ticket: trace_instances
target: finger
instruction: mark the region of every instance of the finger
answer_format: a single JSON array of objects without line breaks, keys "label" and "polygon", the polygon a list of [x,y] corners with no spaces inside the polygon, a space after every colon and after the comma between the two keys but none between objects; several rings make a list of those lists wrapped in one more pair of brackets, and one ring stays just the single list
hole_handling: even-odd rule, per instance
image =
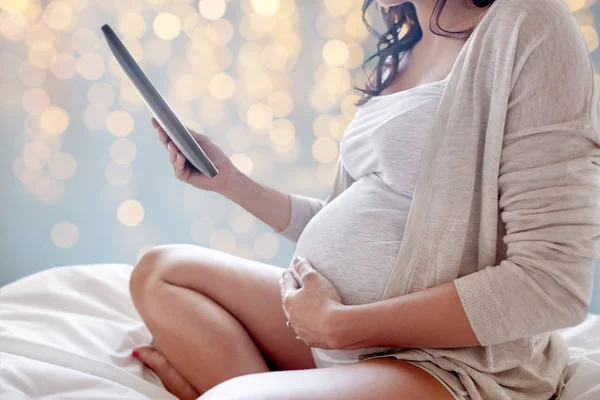
[{"label": "finger", "polygon": [[175,169],[176,175],[178,178],[182,177],[185,172],[185,162],[186,160],[184,156],[180,153],[178,153],[175,161],[173,164]]},{"label": "finger", "polygon": [[284,292],[285,290],[284,286],[284,282],[283,278],[280,278],[278,282],[280,290],[280,295],[283,299],[284,296]]},{"label": "finger", "polygon": [[305,258],[299,256],[294,260],[293,266],[296,271],[301,278],[304,283],[308,281],[314,280],[318,278],[319,274]]},{"label": "finger", "polygon": [[165,131],[155,118],[152,118],[152,123],[153,127],[157,130],[157,134],[159,139],[163,144],[166,147],[171,141]]},{"label": "finger", "polygon": [[284,297],[290,293],[291,293],[298,289],[298,284],[296,280],[290,272],[286,270],[284,272],[282,277],[283,281],[283,297]]},{"label": "finger", "polygon": [[285,270],[283,275],[282,273],[282,277],[279,280],[280,294],[283,301],[284,296],[285,297],[288,286],[291,290],[296,290],[298,287],[297,281],[292,277],[294,281],[294,283],[286,283],[285,274]]},{"label": "finger", "polygon": [[179,152],[176,146],[171,142],[170,142],[167,147],[168,150],[170,154],[170,159],[171,163],[174,163],[176,159],[177,153]]},{"label": "finger", "polygon": [[157,135],[160,141],[166,146],[171,142],[170,139],[166,133],[162,128],[159,128],[157,131]]}]

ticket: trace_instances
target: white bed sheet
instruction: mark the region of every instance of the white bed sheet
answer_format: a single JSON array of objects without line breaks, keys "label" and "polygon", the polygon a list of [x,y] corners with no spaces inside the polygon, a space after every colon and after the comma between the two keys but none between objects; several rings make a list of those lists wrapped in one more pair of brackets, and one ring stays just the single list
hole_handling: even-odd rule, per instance
[{"label": "white bed sheet", "polygon": [[[9,400],[82,399],[154,399],[177,400],[164,387],[155,374],[130,356],[133,347],[150,343],[152,338],[135,309],[129,296],[128,281],[133,266],[121,264],[98,264],[94,265],[58,267],[34,274],[0,288],[0,398]],[[564,400],[600,400],[600,316],[590,315],[582,325],[561,331],[570,347],[569,379],[561,397]]]}]

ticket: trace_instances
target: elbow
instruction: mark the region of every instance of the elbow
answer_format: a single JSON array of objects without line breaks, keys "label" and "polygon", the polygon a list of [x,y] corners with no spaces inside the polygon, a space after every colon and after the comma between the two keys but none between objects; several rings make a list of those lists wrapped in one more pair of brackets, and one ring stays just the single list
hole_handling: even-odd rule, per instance
[{"label": "elbow", "polygon": [[565,327],[570,327],[581,324],[587,317],[589,312],[589,301],[576,301],[573,310],[572,315],[568,322],[570,323]]},{"label": "elbow", "polygon": [[522,289],[527,295],[521,299],[527,306],[528,311],[522,317],[532,317],[539,318],[540,324],[530,324],[534,331],[541,332],[557,330],[571,327],[580,324],[587,318],[592,295],[593,268],[589,268],[589,264],[580,264],[561,262],[556,261],[552,263],[548,261],[546,270],[524,267],[522,263],[520,267],[526,272],[528,283]]},{"label": "elbow", "polygon": [[554,329],[558,330],[575,326],[581,324],[588,316],[590,301],[579,297],[576,297],[571,294],[571,300],[560,302],[555,302],[555,307],[549,312],[553,312],[555,316],[555,320],[557,323]]}]

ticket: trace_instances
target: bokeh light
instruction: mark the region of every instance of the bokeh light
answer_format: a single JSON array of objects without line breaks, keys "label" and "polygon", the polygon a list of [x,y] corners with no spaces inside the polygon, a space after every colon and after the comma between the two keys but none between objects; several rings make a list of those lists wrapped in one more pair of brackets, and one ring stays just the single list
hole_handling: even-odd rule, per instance
[{"label": "bokeh light", "polygon": [[326,137],[320,137],[315,140],[312,147],[312,154],[316,160],[322,163],[327,163],[333,161],[337,157],[338,149],[338,144],[333,139]]},{"label": "bokeh light", "polygon": [[67,153],[58,153],[51,157],[48,161],[48,170],[51,176],[56,179],[61,180],[65,180],[70,178],[74,175],[77,168],[77,163],[74,157]]},{"label": "bokeh light", "polygon": [[236,168],[246,175],[251,175],[253,168],[253,163],[251,159],[245,154],[238,153],[232,155],[229,157],[232,162]]},{"label": "bokeh light", "polygon": [[294,140],[295,131],[294,127],[290,120],[284,119],[280,119],[274,121],[270,128],[269,133],[270,138],[273,143],[277,145],[286,145],[290,143]]},{"label": "bokeh light", "polygon": [[120,187],[126,184],[130,181],[133,174],[132,167],[128,164],[119,164],[111,161],[107,166],[105,171],[105,175],[107,179],[110,184],[116,187]]},{"label": "bokeh light", "polygon": [[50,233],[51,239],[54,245],[60,248],[67,249],[72,247],[78,242],[79,238],[79,231],[76,225],[70,222],[66,221],[62,221],[53,226]]},{"label": "bokeh light", "polygon": [[272,16],[277,13],[280,9],[280,0],[251,0],[251,5],[254,11],[259,14],[265,16]]},{"label": "bokeh light", "polygon": [[[133,12],[127,12],[120,14],[117,25],[121,34],[124,38],[132,40],[136,40],[140,39],[145,35],[146,31],[146,22],[143,16],[137,13]],[[160,19],[158,23],[161,23]]]},{"label": "bokeh light", "polygon": [[212,78],[209,83],[209,88],[211,95],[220,100],[225,100],[233,96],[236,88],[235,81],[230,75],[223,73],[219,73]]},{"label": "bokeh light", "polygon": [[253,249],[256,255],[261,258],[268,259],[273,258],[279,251],[279,240],[274,234],[267,232],[262,232],[255,237],[253,244]]},{"label": "bokeh light", "polygon": [[129,135],[133,131],[134,125],[134,119],[130,114],[125,111],[121,110],[116,110],[109,114],[106,122],[106,126],[109,132],[115,136],[119,137],[123,137]]},{"label": "bokeh light", "polygon": [[179,19],[173,14],[164,12],[160,14],[154,19],[153,24],[153,28],[154,32],[160,39],[167,40],[171,40],[175,38],[179,35],[181,28],[181,24]]},{"label": "bokeh light", "polygon": [[22,100],[22,105],[25,111],[30,114],[35,115],[39,115],[50,106],[50,98],[46,91],[40,88],[32,88],[27,90],[23,93]]},{"label": "bokeh light", "polygon": [[107,108],[111,106],[115,100],[116,96],[115,90],[110,84],[103,82],[94,82],[90,87],[88,91],[88,96],[87,96],[89,103],[96,107]]},{"label": "bokeh light", "polygon": [[267,105],[261,103],[257,103],[250,106],[247,111],[246,116],[247,122],[249,126],[257,130],[265,130],[272,124],[273,118],[272,112],[271,108]]},{"label": "bokeh light", "polygon": [[326,11],[331,15],[335,17],[339,17],[343,16],[348,13],[352,5],[353,0],[324,0],[323,3]]},{"label": "bokeh light", "polygon": [[60,107],[56,106],[52,106],[45,109],[42,113],[40,119],[40,128],[47,134],[53,136],[59,135],[65,132],[69,125],[70,121],[70,117],[66,110]]},{"label": "bokeh light", "polygon": [[137,148],[134,142],[128,139],[123,138],[119,138],[114,141],[109,150],[110,151],[110,155],[113,161],[118,164],[128,164],[132,162],[135,158],[137,154]]},{"label": "bokeh light", "polygon": [[36,67],[46,69],[50,67],[53,63],[54,58],[56,54],[55,48],[53,44],[46,42],[39,42],[39,41],[32,44],[29,50],[29,54],[28,58],[30,63]]},{"label": "bokeh light", "polygon": [[69,53],[63,52],[56,55],[50,68],[51,72],[58,78],[64,80],[72,79],[76,75],[77,71],[77,61],[73,55]]},{"label": "bokeh light", "polygon": [[594,27],[589,25],[585,25],[581,27],[582,32],[586,41],[586,43],[590,52],[591,52],[597,49],[599,45],[599,39],[598,34],[594,28]]},{"label": "bokeh light", "polygon": [[23,12],[26,8],[29,0],[2,0],[0,3],[0,8],[4,11],[11,13],[19,13]]},{"label": "bokeh light", "polygon": [[572,12],[575,12],[580,10],[585,6],[586,0],[565,0],[567,4]]},{"label": "bokeh light", "polygon": [[324,59],[327,64],[334,66],[340,66],[344,64],[348,59],[349,55],[349,49],[347,44],[341,40],[337,39],[334,39],[329,41],[324,45],[322,53]]},{"label": "bokeh light", "polygon": [[151,38],[146,41],[144,49],[145,49],[145,56],[148,61],[156,66],[164,65],[171,57],[172,52],[170,42],[162,40],[158,38]]},{"label": "bokeh light", "polygon": [[103,57],[99,55],[91,53],[86,53],[80,57],[76,64],[77,72],[84,78],[90,80],[95,80],[99,78],[103,75],[105,70],[104,61]]},{"label": "bokeh light", "polygon": [[236,245],[236,239],[234,235],[230,230],[220,229],[213,232],[210,237],[210,247],[216,250],[228,253],[235,251]]},{"label": "bokeh light", "polygon": [[228,221],[231,229],[235,234],[242,234],[250,232],[255,225],[256,218],[251,214],[243,210],[238,209],[237,212],[231,214]]},{"label": "bokeh light", "polygon": [[45,9],[43,16],[43,18],[47,25],[53,29],[59,31],[67,29],[71,23],[73,17],[71,9],[66,2],[53,1],[48,4]]},{"label": "bokeh light", "polygon": [[71,38],[71,44],[72,50],[81,55],[88,53],[94,53],[98,50],[99,46],[99,39],[96,34],[92,30],[84,28],[85,29],[79,29],[74,32]]},{"label": "bokeh light", "polygon": [[129,227],[133,227],[139,225],[143,221],[145,213],[144,209],[142,205],[139,201],[133,200],[126,200],[121,203],[117,209],[117,217],[119,222],[125,226]]},{"label": "bokeh light", "polygon": [[203,217],[193,221],[191,225],[191,236],[193,240],[201,244],[209,244],[211,234],[214,229],[215,225],[215,221],[212,219],[207,217]]},{"label": "bokeh light", "polygon": [[106,121],[110,112],[105,107],[88,106],[85,110],[82,117],[84,123],[87,128],[94,131],[103,131],[106,127]]},{"label": "bokeh light", "polygon": [[197,99],[202,94],[203,88],[202,83],[198,77],[192,74],[183,74],[176,79],[175,88],[176,93],[178,98],[184,101],[191,101]]},{"label": "bokeh light", "polygon": [[226,10],[226,4],[225,0],[199,0],[199,11],[202,16],[208,20],[217,20],[221,18],[225,14]]},{"label": "bokeh light", "polygon": [[284,117],[288,115],[292,112],[294,106],[294,102],[290,93],[279,91],[271,94],[268,99],[268,105],[271,109],[273,116],[278,117]]}]

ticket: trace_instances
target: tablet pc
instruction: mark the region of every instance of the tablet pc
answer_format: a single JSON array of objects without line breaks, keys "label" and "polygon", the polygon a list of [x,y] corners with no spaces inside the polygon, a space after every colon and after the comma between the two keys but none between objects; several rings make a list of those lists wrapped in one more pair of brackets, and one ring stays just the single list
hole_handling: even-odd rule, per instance
[{"label": "tablet pc", "polygon": [[109,25],[105,24],[101,28],[105,38],[117,62],[127,77],[139,93],[146,104],[169,137],[193,167],[211,178],[217,175],[218,171],[212,162],[188,130],[177,117],[137,63]]}]

